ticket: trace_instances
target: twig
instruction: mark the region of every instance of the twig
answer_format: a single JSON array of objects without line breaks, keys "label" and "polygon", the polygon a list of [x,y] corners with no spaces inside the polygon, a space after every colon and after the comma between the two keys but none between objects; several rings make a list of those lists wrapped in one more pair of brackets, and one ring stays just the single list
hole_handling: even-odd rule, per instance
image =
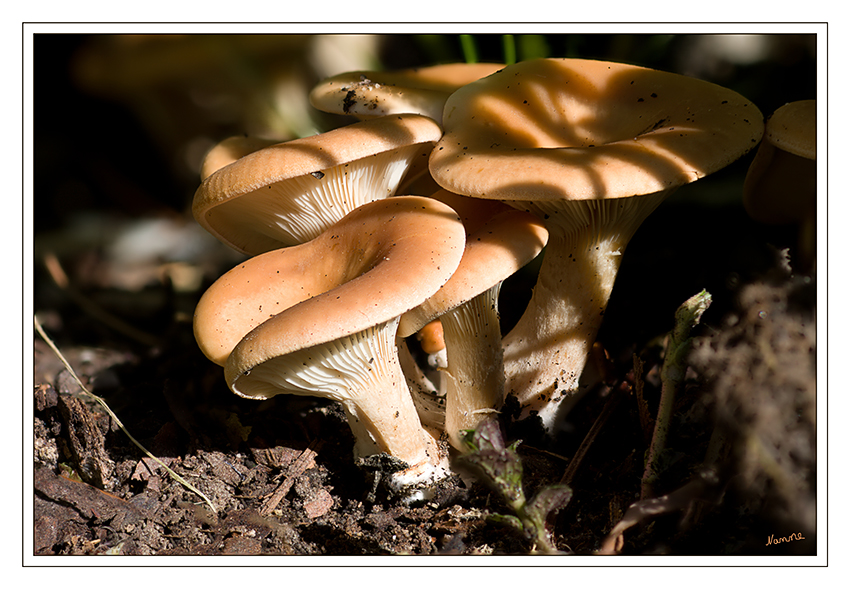
[{"label": "twig", "polygon": [[628,509],[621,521],[614,526],[605,539],[597,553],[601,555],[613,555],[621,553],[624,543],[623,536],[626,530],[650,518],[670,512],[689,509],[697,500],[716,503],[723,491],[715,471],[708,470],[701,473],[682,487],[671,493],[657,498],[641,500],[632,504]]},{"label": "twig", "polygon": [[644,387],[644,382],[643,374],[644,362],[635,354],[634,359],[635,387],[634,385],[635,397],[637,403],[639,420],[645,443],[648,445],[651,441],[653,426],[653,421],[649,411],[649,408],[643,393]]},{"label": "twig", "polygon": [[259,512],[261,516],[265,517],[272,513],[288,492],[297,477],[310,467],[317,455],[315,450],[316,444],[312,442],[287,469],[286,477],[262,507]]},{"label": "twig", "polygon": [[117,416],[102,398],[88,390],[64,356],[43,329],[36,315],[34,315],[34,325],[36,330],[57,356],[80,387],[84,394],[99,404],[130,440],[136,446],[150,458],[162,466],[172,478],[202,498],[216,515],[217,511],[208,497],[176,473],[150,452],[132,436]]},{"label": "twig", "polygon": [[563,475],[560,483],[570,485],[577,471],[579,466],[582,461],[601,430],[622,399],[630,391],[630,385],[624,381],[621,382],[612,387],[608,385],[604,385],[608,390],[610,395],[602,409],[574,455]]}]

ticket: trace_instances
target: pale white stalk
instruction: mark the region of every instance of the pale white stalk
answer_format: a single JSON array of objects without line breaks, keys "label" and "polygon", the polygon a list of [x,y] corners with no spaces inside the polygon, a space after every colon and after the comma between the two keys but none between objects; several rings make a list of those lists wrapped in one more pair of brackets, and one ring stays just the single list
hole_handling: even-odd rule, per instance
[{"label": "pale white stalk", "polygon": [[467,429],[475,429],[480,422],[500,408],[504,400],[505,380],[499,318],[497,303],[501,282],[441,317],[446,345],[447,365],[444,371],[446,375],[446,429],[451,445],[458,449],[463,449],[460,431]]},{"label": "pale white stalk", "polygon": [[398,357],[420,419],[423,425],[438,431],[443,431],[445,427],[445,395],[441,394],[440,387],[436,386],[417,363],[410,350],[404,338],[397,338]]},{"label": "pale white stalk", "polygon": [[511,202],[514,207],[534,212],[544,219],[549,233],[549,240],[529,305],[517,324],[505,337],[504,346],[508,393],[516,396],[522,408],[520,419],[535,414],[541,418],[545,431],[552,432],[560,414],[566,411],[580,398],[578,385],[587,357],[594,342],[612,291],[622,257],[629,240],[645,218],[672,192],[663,192],[627,198],[574,201]]}]

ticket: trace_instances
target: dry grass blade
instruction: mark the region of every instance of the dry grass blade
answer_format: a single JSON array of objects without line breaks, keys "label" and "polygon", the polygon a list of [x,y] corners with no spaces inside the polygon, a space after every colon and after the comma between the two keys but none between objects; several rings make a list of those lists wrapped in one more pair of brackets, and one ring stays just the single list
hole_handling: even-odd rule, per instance
[{"label": "dry grass blade", "polygon": [[100,405],[130,440],[136,446],[149,457],[163,467],[173,479],[202,498],[216,515],[217,511],[209,498],[171,469],[149,451],[131,435],[117,416],[102,398],[92,393],[83,383],[62,353],[43,329],[36,314],[34,316],[34,325],[38,333],[57,356],[84,393]]},{"label": "dry grass blade", "polygon": [[630,391],[630,386],[626,381],[622,381],[614,386],[604,385],[608,392],[609,396],[605,404],[571,460],[560,481],[563,484],[569,485],[570,484],[586,454],[606,423],[617,407],[622,399],[629,395]]}]

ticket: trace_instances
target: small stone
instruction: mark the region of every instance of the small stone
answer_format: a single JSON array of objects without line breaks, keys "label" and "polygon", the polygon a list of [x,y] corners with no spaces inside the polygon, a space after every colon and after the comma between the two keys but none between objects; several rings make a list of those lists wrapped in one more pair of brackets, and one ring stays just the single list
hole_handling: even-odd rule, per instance
[{"label": "small stone", "polygon": [[325,489],[319,489],[312,500],[304,503],[304,507],[307,517],[311,519],[317,518],[327,513],[333,507],[333,497]]}]

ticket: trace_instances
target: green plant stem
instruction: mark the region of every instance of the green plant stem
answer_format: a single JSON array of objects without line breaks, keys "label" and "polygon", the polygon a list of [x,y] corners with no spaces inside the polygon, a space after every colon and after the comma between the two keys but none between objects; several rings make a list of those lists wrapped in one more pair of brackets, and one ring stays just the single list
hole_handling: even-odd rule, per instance
[{"label": "green plant stem", "polygon": [[545,519],[540,517],[532,517],[528,514],[526,509],[523,508],[519,513],[520,518],[526,530],[528,531],[533,543],[532,554],[556,554],[560,552],[554,543],[548,530],[547,529]]},{"label": "green plant stem", "polygon": [[516,63],[517,55],[516,45],[514,35],[506,34],[502,36],[502,40],[504,60],[504,65],[510,65]]},{"label": "green plant stem", "polygon": [[559,552],[546,528],[546,519],[553,513],[565,506],[573,495],[571,489],[563,484],[550,485],[538,490],[534,497],[528,501],[522,487],[522,463],[516,451],[519,442],[506,446],[498,423],[493,419],[484,419],[475,430],[466,430],[463,439],[468,451],[462,458],[479,469],[484,481],[497,491],[514,514],[491,514],[490,519],[512,527],[526,536],[533,544],[532,553],[551,554]]},{"label": "green plant stem", "polygon": [[478,63],[478,58],[476,44],[473,36],[467,34],[459,36],[464,59],[466,63]]},{"label": "green plant stem", "polygon": [[659,456],[665,448],[676,394],[684,379],[687,366],[686,359],[691,343],[690,332],[699,322],[702,315],[711,303],[711,295],[705,289],[684,302],[676,312],[674,328],[668,338],[668,345],[661,371],[662,385],[658,411],[652,438],[641,483],[641,500],[652,496],[652,487],[659,473]]}]

